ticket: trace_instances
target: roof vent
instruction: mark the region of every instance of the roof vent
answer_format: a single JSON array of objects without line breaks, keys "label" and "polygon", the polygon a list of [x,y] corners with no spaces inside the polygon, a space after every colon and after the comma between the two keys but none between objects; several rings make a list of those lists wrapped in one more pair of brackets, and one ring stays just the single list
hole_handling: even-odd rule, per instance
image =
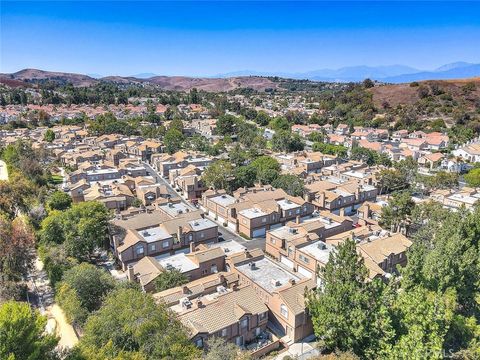
[{"label": "roof vent", "polygon": [[320,249],[321,250],[325,250],[326,248],[326,244],[322,242],[319,242],[317,246],[319,250]]}]

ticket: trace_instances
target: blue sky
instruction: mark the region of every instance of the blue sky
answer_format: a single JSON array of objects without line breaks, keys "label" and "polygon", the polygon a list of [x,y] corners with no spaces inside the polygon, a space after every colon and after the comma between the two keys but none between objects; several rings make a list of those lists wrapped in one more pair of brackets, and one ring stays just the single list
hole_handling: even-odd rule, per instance
[{"label": "blue sky", "polygon": [[423,69],[431,69],[454,61],[480,62],[480,2],[380,2],[344,1],[328,2],[222,1],[170,2],[160,1],[134,2],[56,1],[52,2],[2,1],[0,7],[1,15],[0,72],[14,72],[26,67],[69,72],[128,75],[146,72],[168,75],[210,75],[241,70],[296,72],[356,65],[382,65],[401,64]]}]

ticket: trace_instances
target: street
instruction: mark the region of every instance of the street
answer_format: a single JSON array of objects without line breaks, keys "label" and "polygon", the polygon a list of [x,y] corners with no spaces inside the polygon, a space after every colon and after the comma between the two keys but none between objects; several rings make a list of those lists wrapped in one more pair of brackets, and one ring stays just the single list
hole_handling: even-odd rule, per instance
[{"label": "street", "polygon": [[[221,235],[222,238],[226,241],[230,240],[234,240],[244,246],[248,249],[260,248],[265,251],[265,238],[255,238],[251,240],[247,240],[232,231],[216,221],[212,218],[206,215],[207,218],[217,223],[218,227],[218,231]],[[148,164],[144,162],[143,164],[152,177],[159,183],[166,185],[168,192],[173,197],[179,197],[182,202],[186,205],[195,210],[198,210],[191,203],[184,199],[181,195],[176,192],[166,179],[161,176]]]}]

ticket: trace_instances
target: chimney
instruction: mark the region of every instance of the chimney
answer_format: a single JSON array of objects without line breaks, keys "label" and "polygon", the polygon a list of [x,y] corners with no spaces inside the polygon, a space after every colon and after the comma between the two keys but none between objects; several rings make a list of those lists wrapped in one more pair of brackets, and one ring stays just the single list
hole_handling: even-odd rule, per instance
[{"label": "chimney", "polygon": [[114,247],[115,251],[120,245],[120,240],[118,235],[113,235],[113,239]]},{"label": "chimney", "polygon": [[127,276],[128,280],[133,282],[134,280],[135,282],[134,270],[133,265],[128,265],[127,270]]},{"label": "chimney", "polygon": [[321,192],[318,197],[318,202],[321,208],[324,209],[325,207],[325,192]]},{"label": "chimney", "polygon": [[341,217],[345,216],[345,208],[341,208],[339,214],[339,216],[343,216]]},{"label": "chimney", "polygon": [[293,279],[289,279],[289,283],[292,285],[295,285],[295,280]]},{"label": "chimney", "polygon": [[220,283],[225,283],[225,277],[224,275],[219,273],[218,276]]},{"label": "chimney", "polygon": [[182,238],[183,230],[182,226],[178,226],[177,235],[178,241],[181,242]]},{"label": "chimney", "polygon": [[195,242],[193,240],[192,243],[191,241],[189,245],[190,249],[190,252],[195,252],[196,250]]},{"label": "chimney", "polygon": [[297,215],[296,218],[296,224],[300,224],[301,220],[299,219],[301,219],[299,215]]},{"label": "chimney", "polygon": [[198,308],[204,307],[203,306],[203,304],[201,300],[199,299],[197,299],[195,303],[195,307]]},{"label": "chimney", "polygon": [[187,286],[183,286],[182,291],[183,294],[188,294],[189,292],[189,290]]}]

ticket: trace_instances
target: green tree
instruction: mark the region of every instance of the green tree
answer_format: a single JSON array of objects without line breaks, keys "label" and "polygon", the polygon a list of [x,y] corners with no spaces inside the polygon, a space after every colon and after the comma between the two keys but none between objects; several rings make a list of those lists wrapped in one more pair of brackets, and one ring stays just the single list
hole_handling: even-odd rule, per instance
[{"label": "green tree", "polygon": [[395,232],[399,230],[403,227],[407,228],[410,216],[415,206],[414,202],[411,198],[411,194],[407,191],[403,192],[395,193],[393,195],[389,200],[388,205],[382,208],[380,223],[382,226]]},{"label": "green tree", "polygon": [[75,266],[78,262],[73,257],[68,257],[64,248],[63,245],[55,245],[51,243],[45,244],[40,244],[38,251],[39,256],[42,261],[46,272],[52,286],[55,287],[57,283],[61,280],[65,271]]},{"label": "green tree", "polygon": [[271,120],[268,126],[270,128],[273,130],[277,131],[280,130],[290,130],[291,128],[291,123],[284,117],[275,117],[275,118]]},{"label": "green tree", "polygon": [[272,182],[272,186],[276,188],[280,188],[284,190],[288,194],[292,196],[303,196],[304,192],[304,183],[302,179],[295,175],[289,174],[284,175],[280,175]]},{"label": "green tree", "polygon": [[178,151],[182,148],[185,138],[183,134],[175,128],[168,129],[163,139],[164,141],[166,151],[170,154],[172,154]]},{"label": "green tree", "polygon": [[58,210],[62,211],[67,209],[71,206],[72,202],[72,198],[67,193],[60,191],[55,191],[50,195],[46,201],[46,205],[49,210]]},{"label": "green tree", "polygon": [[222,115],[217,119],[216,126],[216,131],[219,135],[228,136],[234,135],[236,132],[237,123],[237,119],[235,116],[231,115]]},{"label": "green tree", "polygon": [[228,190],[231,182],[233,178],[233,167],[229,161],[222,160],[218,160],[209,165],[205,171],[202,175],[202,179],[205,183],[207,187],[211,187],[218,190],[223,189]]},{"label": "green tree", "polygon": [[346,158],[347,156],[348,149],[342,145],[338,145],[328,144],[320,142],[315,142],[312,147],[313,151],[318,151],[324,154],[331,155],[336,155],[341,158]]},{"label": "green tree", "polygon": [[164,272],[159,275],[155,280],[155,287],[157,291],[161,291],[165,290],[182,285],[188,282],[188,277],[177,269],[173,269]]},{"label": "green tree", "polygon": [[52,129],[47,129],[44,136],[44,141],[51,143],[55,138],[55,134]]},{"label": "green tree", "polygon": [[357,252],[354,240],[347,239],[344,243],[340,244],[335,252],[330,253],[329,261],[319,274],[322,284],[314,293],[310,294],[308,301],[308,307],[311,315],[315,333],[323,342],[327,349],[345,351],[351,351],[363,358],[380,358],[388,352],[394,334],[388,310],[390,303],[389,289],[378,280],[368,281],[368,271],[364,264],[364,260]]},{"label": "green tree", "polygon": [[468,185],[472,187],[480,187],[480,168],[472,168],[468,173],[464,175],[464,178]]},{"label": "green tree", "polygon": [[110,216],[108,211],[102,203],[92,201],[75,204],[70,208],[63,212],[53,211],[41,222],[40,238],[44,244],[53,243],[63,243],[67,255],[75,258],[80,261],[89,259],[93,254],[96,248],[103,245],[107,237],[108,231],[108,220]]},{"label": "green tree", "polygon": [[398,333],[398,337],[389,356],[390,359],[410,359],[414,360],[433,359],[443,359],[443,346],[445,337],[448,331],[453,317],[453,313],[455,306],[455,295],[451,292],[445,295],[431,292],[421,287],[416,287],[408,291],[404,291],[399,294],[394,306],[395,317],[398,322],[396,325]]},{"label": "green tree", "polygon": [[277,160],[271,157],[267,156],[260,156],[253,161],[249,166],[255,170],[256,174],[256,180],[263,184],[270,184],[278,177],[280,170],[280,165]]},{"label": "green tree", "polygon": [[234,170],[235,184],[236,188],[243,187],[250,187],[254,186],[255,182],[257,176],[256,171],[252,166],[241,166],[237,168]]},{"label": "green tree", "polygon": [[303,142],[298,134],[293,134],[289,131],[283,130],[278,130],[273,136],[271,142],[273,150],[277,151],[290,152],[303,150],[304,146]]},{"label": "green tree", "polygon": [[[57,300],[61,307],[65,310],[66,314],[70,321],[78,321],[82,324],[86,317],[78,317],[79,312],[81,316],[99,309],[106,294],[115,287],[114,279],[105,271],[87,263],[83,263],[73,267],[65,272],[59,285],[59,291],[57,295]],[[68,311],[68,309],[73,309],[73,312]]]},{"label": "green tree", "polygon": [[79,347],[84,354],[94,354],[99,350],[109,347],[112,358],[124,352],[139,355],[149,360],[164,359],[196,359],[200,357],[199,351],[190,341],[183,326],[175,318],[173,314],[162,304],[156,304],[151,296],[134,289],[120,289],[110,292],[102,307],[89,317],[85,326],[84,335],[80,340]]},{"label": "green tree", "polygon": [[270,117],[267,113],[263,111],[258,111],[255,118],[255,122],[261,126],[267,126],[270,120]]},{"label": "green tree", "polygon": [[47,319],[39,314],[37,310],[32,310],[29,304],[11,301],[0,305],[0,358],[11,360],[39,360],[56,359],[54,349],[57,344],[57,340],[54,336],[45,334],[45,327]]}]

